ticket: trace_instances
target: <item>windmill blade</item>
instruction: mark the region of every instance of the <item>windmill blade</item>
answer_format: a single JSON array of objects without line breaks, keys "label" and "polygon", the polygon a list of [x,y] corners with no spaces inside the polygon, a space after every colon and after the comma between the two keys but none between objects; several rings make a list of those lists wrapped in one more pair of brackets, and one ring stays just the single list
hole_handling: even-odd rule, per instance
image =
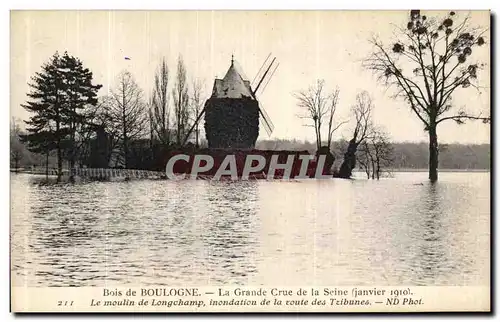
[{"label": "windmill blade", "polygon": [[254,95],[255,98],[255,93],[258,91],[262,84],[268,74],[276,59],[276,57],[274,57],[271,61],[263,75],[258,82],[252,94]]},{"label": "windmill blade", "polygon": [[271,128],[267,122],[262,114],[260,116],[261,121],[260,123],[264,128],[269,137],[271,136],[273,129],[271,129]]},{"label": "windmill blade", "polygon": [[261,73],[265,70],[266,63],[267,63],[271,55],[271,53],[269,53],[263,64],[261,66],[258,72],[255,76],[253,80],[252,79],[251,87],[253,88],[255,85],[256,80],[260,78]]},{"label": "windmill blade", "polygon": [[188,140],[192,132],[196,126],[196,125],[201,119],[201,118],[204,114],[206,109],[206,105],[205,104],[203,108],[196,119],[187,133],[184,139],[183,144],[184,146]]},{"label": "windmill blade", "polygon": [[203,103],[203,107],[199,114],[192,125],[187,134],[183,142],[183,145],[185,145],[189,139],[190,136],[198,123],[201,122],[201,119],[204,114],[206,110],[206,103],[207,101],[210,97],[210,95],[205,98],[206,99],[204,99],[200,101],[205,103]]},{"label": "windmill blade", "polygon": [[271,135],[274,129],[274,125],[271,120],[269,116],[265,110],[263,108],[261,103],[259,101],[259,110],[262,121],[262,123],[266,131],[269,136]]},{"label": "windmill blade", "polygon": [[[261,89],[262,90],[258,90],[258,92],[263,93],[261,92],[265,92],[264,91],[271,79],[278,68],[279,67],[279,63],[277,63],[277,64],[271,73],[264,85],[260,87]],[[254,95],[256,96],[257,95],[257,91],[256,91]]]}]

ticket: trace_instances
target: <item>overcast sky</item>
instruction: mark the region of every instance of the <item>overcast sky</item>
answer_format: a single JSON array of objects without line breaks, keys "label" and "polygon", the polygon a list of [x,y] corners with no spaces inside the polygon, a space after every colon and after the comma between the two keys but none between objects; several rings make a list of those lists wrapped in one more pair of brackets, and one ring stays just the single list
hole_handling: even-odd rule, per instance
[{"label": "overcast sky", "polygon": [[[222,78],[229,67],[232,53],[251,81],[270,52],[281,64],[259,99],[276,126],[271,138],[284,138],[314,141],[314,129],[303,126],[303,121],[296,116],[301,111],[291,93],[309,87],[318,79],[324,79],[328,88],[340,87],[339,119],[349,119],[349,110],[358,92],[365,90],[371,94],[375,103],[374,122],[386,128],[394,141],[426,141],[427,137],[420,122],[405,103],[391,98],[391,91],[378,83],[372,73],[362,68],[360,61],[368,55],[372,47],[368,40],[375,35],[388,44],[392,42],[394,25],[405,26],[408,13],[400,11],[338,11],[276,12],[252,11],[248,12],[194,11],[173,12],[161,11],[19,11],[11,13],[11,115],[26,120],[30,115],[19,105],[26,101],[29,89],[27,82],[56,51],[69,53],[80,58],[93,72],[95,82],[104,85],[99,94],[104,95],[114,86],[116,75],[123,69],[129,70],[147,95],[151,90],[154,72],[163,56],[167,60],[171,73],[171,84],[173,84],[176,62],[179,55],[183,56],[190,80],[197,78],[204,81],[206,97],[211,93],[215,77]],[[478,121],[459,126],[452,122],[442,124],[438,130],[439,141],[449,143],[489,143],[490,127]],[[479,77],[482,88],[480,95],[474,88],[460,89],[454,97],[454,105],[466,107],[470,111],[489,113],[489,64]],[[489,28],[489,12],[471,12],[471,24]],[[473,59],[489,63],[489,46],[484,46],[473,54]],[[334,139],[349,138],[352,122],[341,129]],[[259,139],[269,138],[262,129]]]}]

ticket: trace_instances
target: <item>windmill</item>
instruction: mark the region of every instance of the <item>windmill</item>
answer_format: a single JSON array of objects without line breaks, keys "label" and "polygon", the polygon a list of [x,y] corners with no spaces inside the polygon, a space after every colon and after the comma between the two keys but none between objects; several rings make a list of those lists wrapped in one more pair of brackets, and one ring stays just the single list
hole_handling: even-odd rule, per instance
[{"label": "windmill", "polygon": [[185,143],[202,116],[205,115],[205,131],[210,148],[226,148],[249,149],[254,147],[259,133],[259,119],[268,135],[271,135],[274,129],[274,125],[262,105],[257,99],[257,95],[261,95],[280,64],[276,62],[276,57],[271,58],[270,53],[259,70],[252,83],[247,79],[238,64],[231,58],[231,65],[223,79],[215,79],[212,94],[185,137]]}]

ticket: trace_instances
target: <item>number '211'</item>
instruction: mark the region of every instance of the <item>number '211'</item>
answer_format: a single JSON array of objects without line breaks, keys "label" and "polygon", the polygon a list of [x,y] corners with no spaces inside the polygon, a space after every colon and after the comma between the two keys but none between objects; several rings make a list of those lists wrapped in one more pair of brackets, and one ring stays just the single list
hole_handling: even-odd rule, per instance
[{"label": "number '211'", "polygon": [[73,305],[73,301],[58,301],[58,306],[71,306]]}]

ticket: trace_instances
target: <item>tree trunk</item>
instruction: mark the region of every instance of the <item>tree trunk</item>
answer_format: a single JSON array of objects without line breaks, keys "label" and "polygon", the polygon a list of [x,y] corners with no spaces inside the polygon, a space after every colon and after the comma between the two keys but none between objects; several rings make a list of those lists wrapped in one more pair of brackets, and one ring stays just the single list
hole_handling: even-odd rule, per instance
[{"label": "tree trunk", "polygon": [[356,164],[356,153],[358,145],[353,138],[349,143],[346,153],[344,155],[344,160],[340,168],[338,176],[341,178],[345,178],[346,179],[351,178],[352,174],[352,170],[355,168]]},{"label": "tree trunk", "polygon": [[176,142],[178,147],[180,147],[181,143],[181,138],[180,134],[181,128],[181,98],[182,100],[181,96],[182,94],[180,90],[179,91],[178,107],[177,116],[177,125]]},{"label": "tree trunk", "polygon": [[74,175],[73,170],[75,167],[75,154],[74,143],[74,139],[73,137],[71,145],[72,143],[71,154],[69,164],[69,180],[70,182],[74,182]]},{"label": "tree trunk", "polygon": [[49,169],[48,164],[49,166],[49,151],[47,148],[46,155],[46,163],[45,168],[46,180],[48,181],[49,170],[47,169]]},{"label": "tree trunk", "polygon": [[74,159],[69,161],[69,181],[70,183],[74,183],[75,181],[75,165],[76,163]]},{"label": "tree trunk", "polygon": [[429,178],[431,182],[436,182],[438,179],[438,144],[436,127],[435,123],[429,127]]},{"label": "tree trunk", "polygon": [[56,132],[57,138],[56,142],[57,146],[57,182],[61,182],[62,172],[62,162],[63,164],[62,155],[60,127],[60,124],[58,120],[56,122]]},{"label": "tree trunk", "polygon": [[[124,105],[123,105],[122,114],[122,119],[123,139],[123,148],[124,164],[124,168],[127,169],[128,169],[128,146],[127,129],[126,120],[125,109]],[[124,104],[125,104],[125,100],[123,100],[123,104]]]},{"label": "tree trunk", "polygon": [[57,171],[57,182],[60,182],[62,177],[62,152],[60,139],[58,139],[57,146],[58,144],[57,151],[58,166]]},{"label": "tree trunk", "polygon": [[[165,103],[162,103],[165,105],[162,105],[162,116],[161,133],[161,137],[160,139],[161,143],[166,144],[167,142],[167,138],[166,132],[167,134],[166,117],[166,108]],[[165,102],[165,98],[161,101],[164,102]],[[164,95],[163,97],[165,97]]]},{"label": "tree trunk", "polygon": [[317,128],[318,136],[318,148],[317,152],[318,151],[320,150],[322,145],[321,136],[321,121],[319,118],[318,123],[318,130]]},{"label": "tree trunk", "polygon": [[197,123],[196,128],[196,134],[195,132],[196,136],[196,148],[199,148],[199,128]]},{"label": "tree trunk", "polygon": [[56,112],[56,125],[56,131],[55,133],[57,138],[56,140],[57,162],[57,180],[58,184],[61,180],[62,174],[62,159],[61,138],[60,128],[61,122],[60,111],[59,100],[58,91],[56,91],[56,98],[55,102]]},{"label": "tree trunk", "polygon": [[[76,122],[74,119],[71,123],[71,131],[70,146],[71,144],[70,150],[69,171],[69,180],[70,182],[74,182],[73,169],[75,167],[76,159]],[[76,113],[76,109],[74,105],[72,106],[72,110],[73,114],[72,117],[75,117]]]},{"label": "tree trunk", "polygon": [[314,123],[316,139],[316,151],[319,151],[320,147],[320,141],[318,129],[318,122],[315,118]]}]

